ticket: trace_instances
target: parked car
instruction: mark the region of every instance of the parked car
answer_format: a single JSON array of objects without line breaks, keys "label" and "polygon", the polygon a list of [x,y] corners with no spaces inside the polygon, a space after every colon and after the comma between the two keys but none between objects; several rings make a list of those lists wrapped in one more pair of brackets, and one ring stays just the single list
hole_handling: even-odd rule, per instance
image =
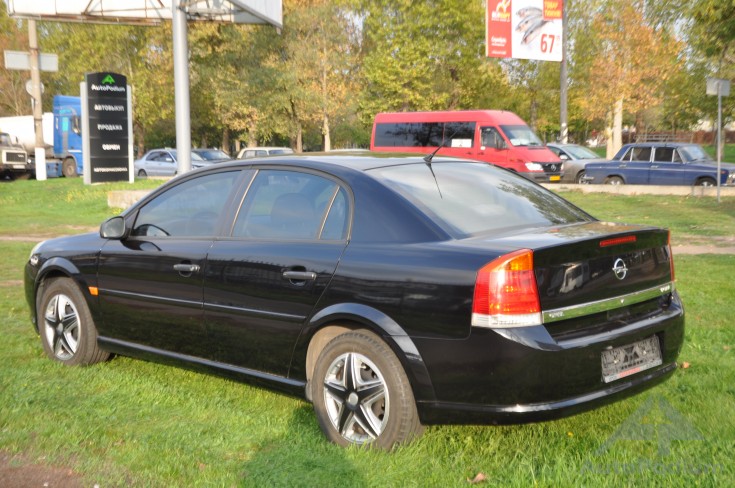
[{"label": "parked car", "polygon": [[[624,145],[611,161],[586,164],[585,179],[591,184],[632,184],[717,186],[717,165],[698,144],[687,143],[634,143]],[[720,185],[735,185],[735,165],[730,163],[721,163]]]},{"label": "parked car", "polygon": [[293,154],[294,152],[291,148],[285,147],[247,147],[240,150],[238,154],[237,159],[247,159],[257,157],[267,156],[272,155],[280,155]]},{"label": "parked car", "polygon": [[[174,176],[177,172],[177,150],[169,148],[155,149],[149,151],[140,159],[134,161],[134,169],[135,173],[138,177],[157,176]],[[191,157],[192,169],[200,168],[208,164],[203,158],[192,151]]]},{"label": "parked car", "polygon": [[232,160],[232,158],[225,152],[219,149],[211,148],[199,148],[195,149],[192,149],[192,153],[199,155],[203,159],[212,163],[218,163]]},{"label": "parked car", "polygon": [[674,270],[668,231],[656,227],[600,222],[554,193],[510,171],[481,162],[440,157],[379,155],[321,155],[261,158],[213,165],[172,179],[121,214],[101,224],[99,232],[49,240],[34,247],[25,269],[25,294],[46,355],[66,365],[86,365],[106,360],[112,353],[178,363],[295,394],[312,401],[320,427],[329,439],[341,445],[372,443],[385,449],[420,434],[424,423],[513,423],[552,419],[607,404],[656,385],[674,373],[684,331],[684,310],[674,285]]},{"label": "parked car", "polygon": [[548,143],[547,147],[558,156],[563,162],[563,173],[561,181],[565,183],[571,183],[582,184],[587,182],[584,180],[586,164],[590,162],[599,162],[605,159],[586,147],[575,144]]}]

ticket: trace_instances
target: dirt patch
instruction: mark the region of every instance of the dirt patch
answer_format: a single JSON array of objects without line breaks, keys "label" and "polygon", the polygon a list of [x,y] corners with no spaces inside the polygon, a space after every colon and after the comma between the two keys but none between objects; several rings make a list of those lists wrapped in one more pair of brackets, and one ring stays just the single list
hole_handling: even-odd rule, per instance
[{"label": "dirt patch", "polygon": [[31,462],[22,456],[14,456],[0,450],[0,486],[7,488],[81,488],[85,486],[82,482],[82,477],[71,469],[51,466]]}]

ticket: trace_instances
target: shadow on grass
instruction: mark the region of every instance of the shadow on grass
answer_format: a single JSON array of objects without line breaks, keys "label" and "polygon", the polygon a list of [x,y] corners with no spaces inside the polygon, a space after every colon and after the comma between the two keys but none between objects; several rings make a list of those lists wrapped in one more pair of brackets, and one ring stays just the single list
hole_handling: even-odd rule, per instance
[{"label": "shadow on grass", "polygon": [[364,486],[367,481],[347,457],[348,451],[327,441],[320,431],[311,406],[304,405],[294,410],[290,418],[284,420],[288,424],[286,429],[288,433],[261,443],[257,453],[244,465],[241,477],[241,486],[321,486]]}]

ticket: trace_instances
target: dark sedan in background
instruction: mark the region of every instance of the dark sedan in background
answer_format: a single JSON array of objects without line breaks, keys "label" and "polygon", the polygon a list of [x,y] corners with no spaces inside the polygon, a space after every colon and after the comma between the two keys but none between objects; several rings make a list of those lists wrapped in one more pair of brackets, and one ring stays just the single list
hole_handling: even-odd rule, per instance
[{"label": "dark sedan in background", "polygon": [[668,231],[656,227],[600,222],[550,191],[511,172],[485,163],[445,158],[340,153],[335,155],[281,156],[219,164],[178,176],[100,227],[100,232],[45,241],[33,248],[25,271],[25,288],[32,319],[48,357],[69,365],[87,365],[105,360],[113,353],[175,363],[271,387],[309,399],[326,438],[342,445],[366,443],[386,449],[419,435],[425,423],[512,423],[553,419],[606,404],[649,388],[673,374],[684,335],[684,310],[674,286],[674,270]]},{"label": "dark sedan in background", "polygon": [[558,156],[563,162],[563,174],[561,180],[562,183],[584,184],[588,182],[585,179],[585,168],[587,163],[604,161],[604,158],[598,155],[588,148],[577,144],[548,143],[547,147]]},{"label": "dark sedan in background", "polygon": [[[688,143],[634,143],[624,145],[611,161],[607,162],[586,164],[586,181],[593,184],[639,184],[662,185],[716,186],[718,178],[716,162],[711,159],[700,145]],[[735,185],[735,164],[722,163],[719,178],[721,185]]]}]

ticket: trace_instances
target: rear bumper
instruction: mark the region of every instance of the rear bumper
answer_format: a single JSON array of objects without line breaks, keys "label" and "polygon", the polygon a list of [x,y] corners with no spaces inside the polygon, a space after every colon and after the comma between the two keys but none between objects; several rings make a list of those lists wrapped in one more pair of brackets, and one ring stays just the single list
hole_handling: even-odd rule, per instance
[{"label": "rear bumper", "polygon": [[574,397],[542,403],[507,405],[480,405],[468,403],[433,402],[419,402],[418,407],[422,423],[427,424],[514,424],[552,420],[587,411],[629,397],[661,383],[670,377],[677,368],[676,362],[667,364],[649,372],[641,373],[636,379],[615,384],[597,391]]},{"label": "rear bumper", "polygon": [[[534,422],[567,416],[616,401],[658,384],[673,374],[684,337],[684,310],[675,292],[670,307],[655,314],[629,321],[611,318],[610,327],[599,329],[594,335],[564,339],[554,330],[564,322],[510,329],[486,329],[474,327],[469,337],[461,340],[413,339],[428,371],[434,393],[434,398],[416,396],[419,415],[423,423],[492,424]],[[608,349],[627,346],[653,336],[658,337],[661,350],[661,365],[609,382],[602,380],[602,352]]]}]

